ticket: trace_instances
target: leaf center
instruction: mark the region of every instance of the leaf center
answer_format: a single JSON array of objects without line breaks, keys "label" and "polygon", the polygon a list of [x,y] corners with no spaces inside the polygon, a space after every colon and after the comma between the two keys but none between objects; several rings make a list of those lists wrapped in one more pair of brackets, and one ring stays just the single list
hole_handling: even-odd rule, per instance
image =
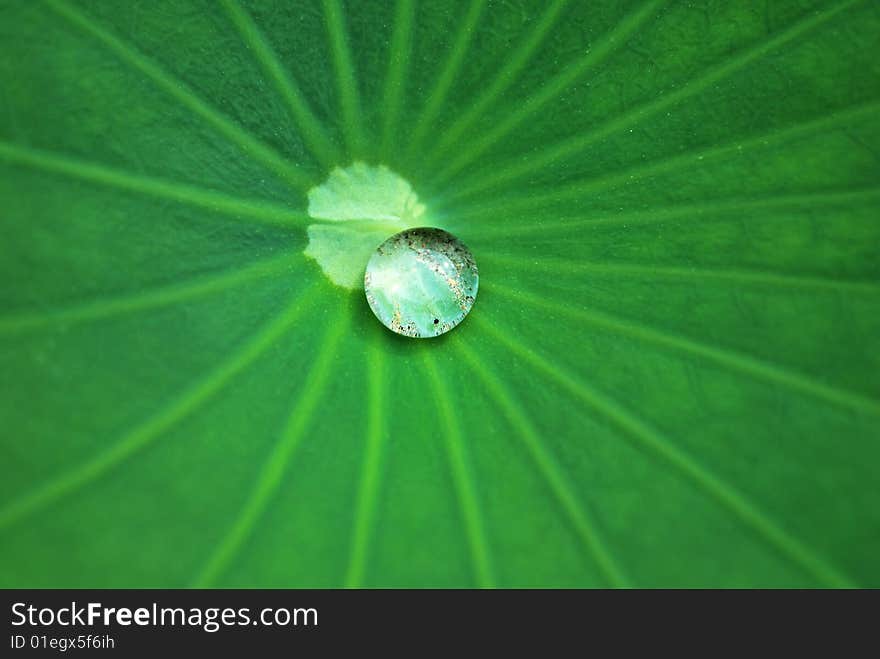
[{"label": "leaf center", "polygon": [[383,165],[374,166],[358,161],[345,168],[336,167],[323,184],[313,187],[308,193],[308,215],[318,221],[307,228],[309,242],[303,253],[317,262],[326,276],[336,285],[350,289],[362,288],[365,267],[374,250],[388,237],[403,230],[417,226],[426,212],[409,182]]}]

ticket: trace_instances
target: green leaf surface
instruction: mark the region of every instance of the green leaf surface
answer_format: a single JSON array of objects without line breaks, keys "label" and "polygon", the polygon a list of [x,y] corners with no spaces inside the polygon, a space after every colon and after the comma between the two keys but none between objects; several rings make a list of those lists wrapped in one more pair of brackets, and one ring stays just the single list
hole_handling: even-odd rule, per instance
[{"label": "green leaf surface", "polygon": [[[668,586],[737,587],[880,586],[880,28],[880,4],[869,0],[687,1],[283,0],[0,0],[0,587]],[[462,326],[438,339],[410,340],[391,334],[371,315],[362,291],[338,287],[308,255],[308,191],[354,161],[386,166],[411,183],[430,220],[468,244],[480,268],[480,297]]]}]

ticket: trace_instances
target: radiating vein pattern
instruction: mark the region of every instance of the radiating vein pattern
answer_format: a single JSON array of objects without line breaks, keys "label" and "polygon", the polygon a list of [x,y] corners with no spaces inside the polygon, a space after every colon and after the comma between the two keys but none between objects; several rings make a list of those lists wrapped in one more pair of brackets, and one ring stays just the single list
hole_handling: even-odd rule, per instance
[{"label": "radiating vein pattern", "polygon": [[435,395],[443,426],[441,433],[449,462],[457,497],[461,510],[478,585],[482,588],[495,587],[493,569],[483,522],[481,507],[478,500],[460,426],[455,414],[448,390],[429,354],[425,353],[425,371]]},{"label": "radiating vein pattern", "polygon": [[597,126],[588,132],[582,133],[545,148],[540,152],[510,165],[493,169],[492,173],[479,178],[461,191],[458,196],[470,195],[516,179],[580,152],[599,141],[657,114],[692,96],[707,90],[734,72],[823,24],[841,12],[863,0],[847,0],[830,6],[826,10],[807,14],[804,18],[782,31],[730,58],[673,91]]},{"label": "radiating vein pattern", "polygon": [[560,507],[569,518],[609,585],[617,587],[624,587],[630,585],[621,568],[597,530],[595,523],[577,498],[570,484],[555,460],[545,448],[537,430],[499,378],[491,372],[477,354],[461,341],[457,341],[455,345],[509,419],[511,426],[522,439],[536,465],[558,502]]},{"label": "radiating vein pattern", "polygon": [[312,301],[316,290],[314,286],[310,292],[298,292],[293,301],[274,318],[251,337],[216,368],[181,392],[153,415],[114,442],[93,458],[31,491],[0,508],[0,530],[34,512],[53,503],[96,480],[115,467],[133,456],[169,429],[203,405],[290,329]]},{"label": "radiating vein pattern", "polygon": [[338,150],[327,135],[325,129],[312,111],[293,77],[279,60],[277,56],[247,12],[241,5],[239,0],[222,0],[222,4],[241,33],[243,40],[253,52],[287,104],[305,142],[325,168],[330,168],[339,161]]},{"label": "radiating vein pattern", "polygon": [[492,128],[479,138],[469,143],[432,180],[432,185],[437,186],[443,183],[470,163],[497,142],[562,94],[573,84],[590,70],[594,69],[617,50],[625,45],[629,37],[654,15],[666,0],[650,0],[619,23],[612,31],[590,47],[583,56],[568,65],[497,125]]},{"label": "radiating vein pattern", "polygon": [[148,77],[160,88],[206,121],[246,153],[268,167],[296,188],[302,190],[308,189],[313,182],[312,177],[302,169],[250,134],[237,124],[202,100],[191,88],[165,71],[154,62],[108,31],[87,15],[74,8],[63,0],[45,0],[50,6],[73,24],[94,37],[127,63]]},{"label": "radiating vein pattern", "polygon": [[712,214],[726,214],[767,210],[782,210],[797,211],[804,214],[823,206],[830,210],[836,207],[856,207],[869,206],[880,202],[880,188],[816,191],[797,194],[783,194],[761,197],[717,199],[694,203],[627,211],[595,211],[590,214],[546,221],[539,214],[526,215],[527,223],[512,225],[487,222],[494,213],[491,209],[475,207],[455,213],[457,219],[471,218],[486,221],[479,222],[468,228],[469,235],[490,238],[533,235],[563,237],[567,231],[578,231],[613,225],[633,226],[660,223],[671,220],[690,219],[696,222],[709,221]]},{"label": "radiating vein pattern", "polygon": [[[880,294],[880,281],[860,281],[835,279],[804,275],[796,275],[758,270],[708,268],[696,265],[690,267],[625,263],[602,263],[562,259],[549,257],[543,259],[533,267],[543,271],[573,275],[613,275],[678,280],[682,279],[699,280],[716,280],[733,284],[746,284],[812,290],[826,290],[850,293]],[[504,265],[520,265],[528,260],[528,255],[491,253],[483,257]]]},{"label": "radiating vein pattern", "polygon": [[406,66],[410,55],[415,6],[414,0],[397,0],[393,34],[391,40],[389,61],[384,90],[382,142],[380,150],[385,161],[394,153],[397,145],[397,133],[400,123],[400,115],[406,77]]},{"label": "radiating vein pattern", "polygon": [[0,160],[97,184],[194,206],[214,212],[263,223],[293,226],[310,220],[304,211],[299,211],[258,199],[245,199],[198,187],[121,171],[112,168],[6,142],[0,141]]},{"label": "radiating vein pattern", "polygon": [[568,0],[554,0],[537,21],[533,29],[523,41],[511,52],[502,69],[462,116],[456,119],[455,123],[441,133],[441,138],[431,151],[426,166],[430,166],[446,154],[447,150],[512,83],[548,34],[560,16]]},{"label": "radiating vein pattern", "polygon": [[302,387],[293,406],[288,420],[276,443],[258,474],[252,487],[239,513],[226,533],[221,539],[194,581],[195,587],[206,587],[212,585],[223,573],[252,532],[260,518],[283,482],[288,465],[295,451],[305,435],[331,372],[334,357],[343,334],[349,324],[347,311],[332,321],[307,377],[300,383]]},{"label": "radiating vein pattern", "polygon": [[[398,586],[880,586],[878,525],[880,381],[880,75],[876,55],[880,4],[863,0],[777,0],[760,4],[675,0],[357,2],[353,0],[126,3],[45,0],[5,3],[0,24],[0,336],[0,587],[300,586],[317,582],[353,588]],[[372,186],[351,184],[362,165],[392,169],[426,207],[420,221],[452,231],[470,247],[480,267],[481,292],[468,321],[443,338],[418,340],[393,335],[374,320],[362,295],[347,295],[306,259],[301,247],[314,223],[305,193],[323,181],[349,219],[326,251],[359,281],[374,236],[399,227],[370,218]],[[117,511],[120,491],[132,510]]]},{"label": "radiating vein pattern", "polygon": [[301,256],[293,253],[255,263],[247,266],[197,278],[157,289],[138,291],[131,294],[85,301],[79,304],[0,316],[0,334],[25,331],[84,322],[91,322],[107,317],[138,312],[159,307],[168,306],[242,285],[260,278],[280,275],[293,269],[294,264],[303,262]]},{"label": "radiating vein pattern", "polygon": [[517,339],[498,329],[490,322],[484,321],[479,324],[514,352],[583,401],[599,414],[610,420],[630,437],[714,498],[755,532],[824,585],[834,587],[850,587],[854,585],[851,580],[777,525],[757,509],[733,488],[675,446],[670,440],[660,434],[619,404],[568,373],[558,365],[546,359]]},{"label": "radiating vein pattern", "polygon": [[[734,156],[739,157],[749,150],[766,148],[838,126],[845,126],[876,115],[880,110],[880,102],[873,102],[850,108],[782,129],[721,145],[679,154],[589,179],[560,185],[550,192],[537,192],[527,197],[515,197],[487,207],[494,212],[508,212],[541,207],[545,204],[581,199],[587,195],[649,177],[707,164],[713,160]],[[468,197],[475,192],[483,189],[483,184],[479,181],[448,196],[449,200]]]},{"label": "radiating vein pattern", "polygon": [[362,587],[367,563],[370,537],[373,530],[376,502],[381,479],[383,442],[386,431],[385,370],[384,357],[381,344],[374,342],[368,349],[367,377],[368,413],[363,461],[355,510],[355,520],[350,559],[344,583],[347,588]]},{"label": "radiating vein pattern", "polygon": [[719,346],[714,346],[598,311],[572,308],[568,306],[525,291],[517,291],[496,285],[496,290],[518,301],[538,306],[548,307],[567,315],[572,315],[584,321],[636,339],[688,354],[692,354],[753,377],[759,378],[813,397],[865,414],[880,415],[880,401],[822,382],[772,363]]},{"label": "radiating vein pattern", "polygon": [[411,163],[414,155],[420,151],[425,137],[434,121],[437,117],[446,98],[462,65],[472,40],[487,0],[472,0],[467,13],[463,18],[458,29],[457,35],[451,47],[442,70],[418,117],[416,124],[409,138],[409,146],[405,153],[406,162]]},{"label": "radiating vein pattern", "polygon": [[363,129],[361,103],[352,56],[350,51],[342,7],[340,0],[323,0],[323,4],[327,30],[330,42],[341,108],[342,124],[350,154],[356,157],[360,155],[365,145],[365,138]]}]

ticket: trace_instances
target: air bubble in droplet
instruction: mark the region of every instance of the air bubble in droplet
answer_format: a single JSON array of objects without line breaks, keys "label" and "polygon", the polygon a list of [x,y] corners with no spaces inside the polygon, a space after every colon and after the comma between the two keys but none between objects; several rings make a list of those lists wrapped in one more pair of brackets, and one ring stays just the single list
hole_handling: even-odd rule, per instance
[{"label": "air bubble in droplet", "polygon": [[424,227],[405,230],[390,237],[377,248],[367,264],[364,280],[366,296],[373,313],[387,327],[396,333],[411,337],[426,338],[441,335],[456,327],[471,310],[478,290],[478,270],[472,253],[458,238],[441,229]]}]

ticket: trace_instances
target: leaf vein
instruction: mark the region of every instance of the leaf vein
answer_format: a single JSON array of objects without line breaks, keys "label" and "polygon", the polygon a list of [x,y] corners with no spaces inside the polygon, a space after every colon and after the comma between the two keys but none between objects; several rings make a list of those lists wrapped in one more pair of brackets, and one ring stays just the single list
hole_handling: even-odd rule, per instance
[{"label": "leaf vein", "polygon": [[531,97],[526,99],[520,107],[507,115],[501,122],[489,130],[479,139],[469,142],[447,166],[439,172],[432,182],[432,186],[438,186],[446,181],[523,122],[538,112],[546,105],[566,91],[575,81],[600,64],[626,43],[631,36],[651,18],[656,15],[659,9],[667,0],[649,0],[625,18],[612,30],[591,47],[584,54],[549,81]]},{"label": "leaf vein", "polygon": [[444,444],[458,501],[463,519],[475,573],[480,588],[493,588],[495,584],[493,574],[492,562],[483,524],[482,516],[459,426],[445,385],[429,353],[424,352],[425,371],[430,381],[444,426]]},{"label": "leaf vein", "polygon": [[76,9],[63,0],[45,0],[48,6],[70,22],[95,38],[116,54],[124,61],[151,79],[156,85],[207,122],[243,151],[268,167],[295,188],[303,191],[311,187],[313,180],[310,175],[248,132],[204,101],[188,86],[179,79],[170,74],[149,58],[100,25],[95,19]]},{"label": "leaf vein", "polygon": [[472,0],[467,13],[461,22],[455,41],[451,47],[443,68],[422,110],[409,139],[409,147],[406,152],[406,161],[411,161],[422,145],[425,137],[434,122],[461,67],[487,0]]},{"label": "leaf vein", "polygon": [[203,276],[181,283],[145,291],[75,303],[64,307],[25,312],[0,316],[0,333],[15,332],[44,327],[48,325],[69,325],[168,305],[225,290],[252,280],[278,274],[289,269],[293,263],[301,260],[301,254],[293,253],[257,262],[241,268]]},{"label": "leaf vein", "polygon": [[687,82],[674,91],[633,109],[603,123],[589,131],[563,140],[537,153],[530,153],[527,158],[515,158],[511,164],[494,168],[490,174],[476,179],[468,186],[457,193],[455,198],[471,195],[544,168],[552,163],[574,155],[601,139],[605,139],[651,116],[663,111],[690,96],[709,88],[739,69],[824,23],[862,0],[846,0],[836,5],[806,16],[780,32],[769,37]]},{"label": "leaf vein", "polygon": [[269,44],[253,19],[237,0],[221,0],[233,23],[239,31],[246,46],[251,50],[262,67],[272,80],[298,126],[305,142],[324,167],[329,168],[339,161],[338,151],[311,110],[296,81],[280,62],[278,56]]},{"label": "leaf vein", "polygon": [[381,344],[376,341],[369,347],[367,357],[368,393],[367,408],[368,412],[364,452],[360,481],[355,508],[355,517],[351,553],[344,584],[348,588],[357,588],[362,585],[368,555],[370,535],[374,520],[377,495],[380,486],[382,454],[383,450],[385,426],[384,373],[384,357]]},{"label": "leaf vein", "polygon": [[344,21],[343,11],[339,0],[323,0],[324,14],[340,98],[343,128],[351,157],[358,157],[364,148],[365,138],[363,131],[360,99]]},{"label": "leaf vein", "polygon": [[330,322],[329,329],[307,377],[302,379],[304,390],[299,393],[283,432],[260,470],[240,511],[193,581],[193,586],[197,588],[208,588],[225,572],[254,530],[259,520],[283,482],[285,472],[309,425],[331,372],[336,349],[348,324],[340,318]]},{"label": "leaf vein", "polygon": [[767,361],[724,347],[708,345],[697,341],[643,324],[639,324],[602,312],[580,308],[574,309],[542,297],[492,284],[491,289],[525,303],[545,307],[621,334],[676,351],[694,355],[758,379],[772,382],[857,412],[880,415],[880,402],[840,387],[819,382],[808,376]]},{"label": "leaf vein", "polygon": [[623,431],[623,436],[635,441],[637,445],[665,463],[720,504],[779,553],[824,585],[832,587],[853,587],[854,583],[845,575],[759,510],[731,485],[718,477],[657,431],[615,401],[572,376],[557,364],[551,363],[517,339],[498,329],[490,322],[480,319],[479,324],[486,329],[501,343],[555,381]]},{"label": "leaf vein", "polygon": [[[740,284],[763,285],[809,289],[830,290],[838,292],[880,294],[880,282],[874,281],[843,280],[815,276],[787,274],[755,269],[717,269],[698,266],[679,267],[660,265],[645,265],[629,263],[598,263],[575,260],[543,258],[534,262],[534,268],[577,275],[582,273],[618,275],[640,277],[662,277],[676,279],[711,279]],[[487,253],[483,258],[500,264],[519,265],[530,261],[528,256],[511,254]]]},{"label": "leaf vein", "polygon": [[180,393],[164,407],[92,458],[34,489],[0,509],[0,529],[5,528],[93,482],[146,447],[162,434],[203,405],[256,359],[286,332],[305,309],[314,292],[314,288],[306,294],[298,294],[290,305],[259,330],[218,367]]},{"label": "leaf vein", "polygon": [[507,62],[491,82],[463,114],[450,126],[442,132],[442,136],[425,161],[425,166],[430,167],[445,154],[471,125],[481,117],[486,110],[516,80],[517,76],[557,21],[568,0],[555,0],[544,13],[527,38],[506,56]]},{"label": "leaf vein", "polygon": [[227,195],[212,190],[118,170],[113,168],[7,142],[0,141],[0,159],[32,168],[98,184],[203,208],[236,218],[245,217],[255,221],[274,225],[291,226],[312,221],[304,211],[294,210],[282,205],[256,199],[249,199]]},{"label": "leaf vein", "polygon": [[455,346],[484,384],[519,436],[548,487],[554,496],[554,500],[575,530],[580,540],[591,554],[604,579],[614,587],[629,587],[629,581],[601,537],[595,523],[575,493],[570,483],[545,445],[534,426],[510,393],[477,355],[461,341],[456,341]]}]

